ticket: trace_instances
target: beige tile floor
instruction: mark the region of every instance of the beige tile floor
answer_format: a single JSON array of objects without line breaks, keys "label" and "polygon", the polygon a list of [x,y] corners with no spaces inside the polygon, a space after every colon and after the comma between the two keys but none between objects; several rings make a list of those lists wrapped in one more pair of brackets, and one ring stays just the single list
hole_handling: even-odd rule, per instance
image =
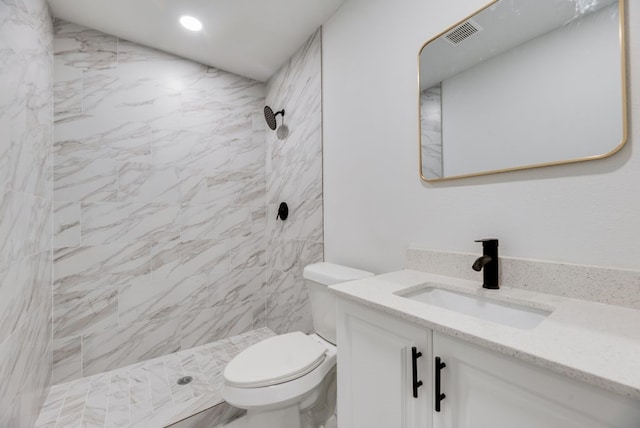
[{"label": "beige tile floor", "polygon": [[[102,427],[164,427],[198,414],[223,402],[221,395],[223,380],[222,373],[227,363],[242,350],[255,343],[275,334],[266,327],[198,347],[135,364],[115,370],[56,385],[51,388],[35,428]],[[178,385],[177,380],[184,376],[193,376],[193,381],[186,385]]]}]

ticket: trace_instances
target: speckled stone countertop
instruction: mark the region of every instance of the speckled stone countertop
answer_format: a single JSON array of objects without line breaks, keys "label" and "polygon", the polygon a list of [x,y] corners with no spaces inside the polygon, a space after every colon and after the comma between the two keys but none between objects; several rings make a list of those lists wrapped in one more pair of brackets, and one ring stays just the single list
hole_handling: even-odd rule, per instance
[{"label": "speckled stone countertop", "polygon": [[[485,290],[478,282],[410,270],[403,270],[361,280],[335,285],[331,288],[336,295],[382,311],[405,320],[519,359],[634,399],[640,400],[640,311],[632,309],[506,287],[496,290]],[[395,293],[405,293],[428,287],[427,283],[437,283],[439,288],[482,296],[500,301],[553,311],[546,319],[532,329],[519,329],[467,315],[403,297]]]}]

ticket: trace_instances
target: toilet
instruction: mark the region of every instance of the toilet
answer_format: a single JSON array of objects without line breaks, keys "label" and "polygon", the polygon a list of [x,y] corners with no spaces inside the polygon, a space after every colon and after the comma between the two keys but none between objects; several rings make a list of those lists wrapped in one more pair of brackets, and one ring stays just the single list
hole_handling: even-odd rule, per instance
[{"label": "toilet", "polygon": [[342,282],[371,277],[372,273],[329,263],[318,263],[304,267],[303,276],[308,291],[315,334],[307,335],[301,332],[293,332],[269,338],[247,348],[229,362],[224,372],[223,398],[231,405],[248,411],[242,426],[248,428],[280,428],[335,427],[336,379],[336,325],[334,296],[328,291],[328,286]]}]

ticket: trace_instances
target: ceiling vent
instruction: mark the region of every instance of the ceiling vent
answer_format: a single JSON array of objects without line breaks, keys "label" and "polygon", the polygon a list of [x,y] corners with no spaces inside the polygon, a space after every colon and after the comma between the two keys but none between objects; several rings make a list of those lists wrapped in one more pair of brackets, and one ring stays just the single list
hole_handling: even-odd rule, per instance
[{"label": "ceiling vent", "polygon": [[482,31],[482,27],[476,22],[472,19],[469,19],[455,28],[449,32],[444,36],[446,41],[450,44],[454,46],[458,46],[464,41],[470,38],[475,35],[479,32]]}]

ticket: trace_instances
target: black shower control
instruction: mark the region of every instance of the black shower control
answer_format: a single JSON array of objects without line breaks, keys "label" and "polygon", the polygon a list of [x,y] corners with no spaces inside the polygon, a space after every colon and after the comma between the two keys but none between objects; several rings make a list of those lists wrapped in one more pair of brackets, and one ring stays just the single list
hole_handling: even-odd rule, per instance
[{"label": "black shower control", "polygon": [[288,217],[289,212],[288,207],[286,202],[283,202],[279,204],[278,213],[276,219],[286,220]]}]

